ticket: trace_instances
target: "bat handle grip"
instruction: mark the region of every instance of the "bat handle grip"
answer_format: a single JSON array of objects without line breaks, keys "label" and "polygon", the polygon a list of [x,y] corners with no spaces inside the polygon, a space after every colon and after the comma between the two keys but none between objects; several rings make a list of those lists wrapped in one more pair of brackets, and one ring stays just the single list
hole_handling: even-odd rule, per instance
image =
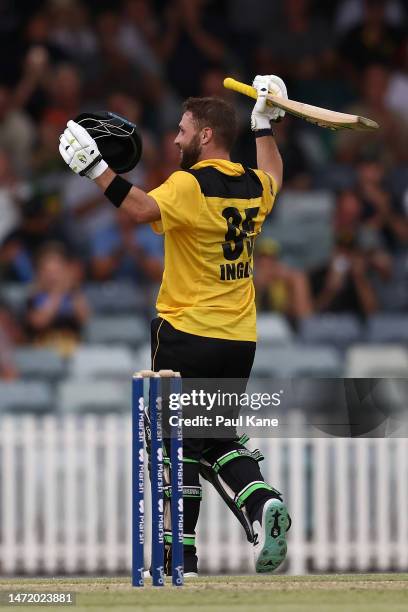
[{"label": "bat handle grip", "polygon": [[257,93],[256,89],[251,86],[241,82],[229,77],[224,79],[223,84],[225,88],[230,89],[247,96],[252,98],[257,99]]}]

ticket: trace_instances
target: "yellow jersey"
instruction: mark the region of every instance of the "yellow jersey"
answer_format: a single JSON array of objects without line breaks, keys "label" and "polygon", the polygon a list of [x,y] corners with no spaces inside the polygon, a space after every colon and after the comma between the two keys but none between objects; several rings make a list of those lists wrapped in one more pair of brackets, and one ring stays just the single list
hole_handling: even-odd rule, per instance
[{"label": "yellow jersey", "polygon": [[169,322],[175,329],[199,336],[233,340],[256,341],[256,318],[255,295],[253,283],[253,253],[255,237],[260,233],[263,221],[272,208],[277,192],[276,182],[272,176],[261,170],[253,170],[227,160],[207,159],[196,164],[187,171],[176,171],[159,187],[149,192],[160,208],[161,220],[152,224],[153,231],[165,234],[165,264],[162,282],[157,301],[158,315]]}]

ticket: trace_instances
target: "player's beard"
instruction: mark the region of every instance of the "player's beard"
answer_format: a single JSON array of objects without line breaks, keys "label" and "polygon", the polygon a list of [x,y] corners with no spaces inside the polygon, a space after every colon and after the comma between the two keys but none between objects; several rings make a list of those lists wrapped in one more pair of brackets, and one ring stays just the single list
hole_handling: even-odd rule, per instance
[{"label": "player's beard", "polygon": [[192,138],[189,144],[183,147],[180,162],[180,167],[185,171],[198,162],[201,153],[201,149],[199,135],[197,132]]}]

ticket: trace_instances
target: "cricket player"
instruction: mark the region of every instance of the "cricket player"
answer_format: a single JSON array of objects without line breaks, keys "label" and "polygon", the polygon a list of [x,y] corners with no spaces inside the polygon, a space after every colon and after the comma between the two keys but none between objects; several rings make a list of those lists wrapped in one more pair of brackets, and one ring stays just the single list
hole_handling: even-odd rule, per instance
[{"label": "cricket player", "polygon": [[[250,169],[229,160],[237,130],[234,108],[225,100],[214,98],[190,98],[185,101],[175,144],[180,150],[180,171],[175,172],[161,185],[148,194],[114,173],[102,157],[96,142],[85,128],[71,120],[60,139],[60,153],[70,169],[95,181],[113,205],[124,210],[138,223],[150,223],[155,232],[163,233],[165,238],[165,267],[157,304],[158,317],[151,322],[152,370],[171,369],[180,372],[183,378],[241,378],[246,382],[251,372],[256,348],[256,315],[253,279],[253,256],[254,242],[282,184],[282,162],[270,123],[283,118],[284,111],[265,104],[268,91],[287,98],[286,85],[276,75],[258,76],[253,83],[258,95],[251,117],[257,152],[257,169]],[[184,556],[186,577],[198,575],[195,533],[201,498],[200,473],[211,482],[243,525],[249,540],[253,545],[256,572],[271,572],[282,563],[286,555],[286,533],[290,525],[290,519],[280,493],[264,481],[259,467],[260,453],[245,448],[246,439],[236,435],[221,439],[184,439],[184,486],[189,491],[184,500]],[[166,548],[166,572],[171,573],[171,534],[165,534],[168,544]]]}]

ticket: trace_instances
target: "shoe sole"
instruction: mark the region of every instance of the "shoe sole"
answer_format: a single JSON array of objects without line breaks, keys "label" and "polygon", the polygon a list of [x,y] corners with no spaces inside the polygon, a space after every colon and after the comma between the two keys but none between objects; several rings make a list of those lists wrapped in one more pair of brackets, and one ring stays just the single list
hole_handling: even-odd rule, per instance
[{"label": "shoe sole", "polygon": [[[198,578],[198,573],[194,572],[185,572],[184,574],[184,578],[187,579],[194,578]],[[152,576],[151,575],[149,570],[144,570],[144,578],[147,579],[151,579]],[[171,578],[171,576],[167,576],[167,578]]]},{"label": "shoe sole", "polygon": [[289,523],[288,512],[284,503],[277,499],[273,499],[266,510],[263,519],[263,528],[265,532],[265,542],[263,547],[258,556],[255,567],[257,573],[270,573],[279,567],[286,557],[287,552],[286,533]]}]

